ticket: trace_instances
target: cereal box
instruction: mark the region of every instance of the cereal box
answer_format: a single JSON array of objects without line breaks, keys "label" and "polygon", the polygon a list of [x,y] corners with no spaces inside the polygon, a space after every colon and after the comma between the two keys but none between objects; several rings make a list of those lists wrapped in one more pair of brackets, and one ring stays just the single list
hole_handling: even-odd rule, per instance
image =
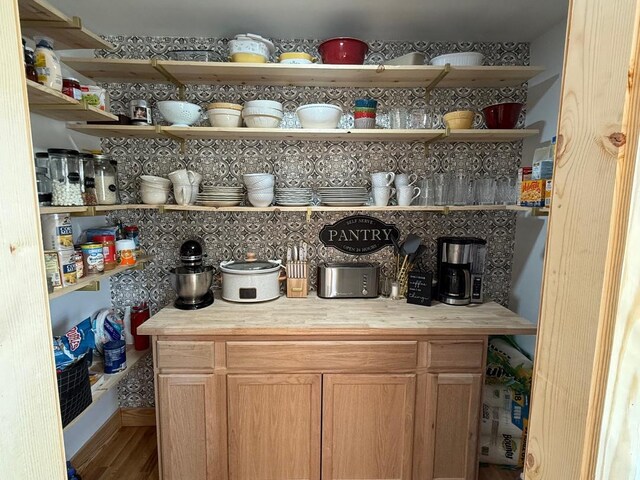
[{"label": "cereal box", "polygon": [[521,182],[520,199],[520,205],[531,207],[545,207],[546,185],[546,180],[526,180]]},{"label": "cereal box", "polygon": [[552,180],[551,179],[547,180],[546,179],[545,194],[545,207],[550,207],[552,190]]}]

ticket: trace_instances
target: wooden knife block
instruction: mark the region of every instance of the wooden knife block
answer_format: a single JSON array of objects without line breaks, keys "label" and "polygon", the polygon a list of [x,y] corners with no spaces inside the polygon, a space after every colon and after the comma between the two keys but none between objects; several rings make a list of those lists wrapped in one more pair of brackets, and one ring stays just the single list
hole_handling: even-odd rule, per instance
[{"label": "wooden knife block", "polygon": [[[304,298],[308,296],[308,277],[296,278],[292,278],[288,276],[286,281],[287,293],[287,297],[292,298]],[[305,262],[303,269],[304,273],[308,275],[307,265]],[[299,262],[298,265],[299,267],[302,262]],[[289,273],[289,268],[287,268],[287,272]]]}]

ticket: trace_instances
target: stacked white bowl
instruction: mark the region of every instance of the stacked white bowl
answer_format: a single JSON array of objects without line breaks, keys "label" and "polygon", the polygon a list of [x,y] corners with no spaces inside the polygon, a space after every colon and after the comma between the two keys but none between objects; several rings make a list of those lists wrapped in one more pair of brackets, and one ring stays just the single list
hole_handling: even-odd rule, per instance
[{"label": "stacked white bowl", "polygon": [[303,129],[333,129],[337,128],[343,113],[341,107],[330,104],[307,104],[297,108],[296,113]]},{"label": "stacked white bowl", "polygon": [[230,103],[217,102],[209,104],[207,108],[207,115],[212,127],[242,127],[242,119],[241,114],[243,109],[242,105]]},{"label": "stacked white bowl", "polygon": [[254,207],[267,207],[273,202],[274,198],[275,176],[267,173],[253,173],[243,175],[243,180],[246,187],[249,201]]},{"label": "stacked white bowl", "polygon": [[162,177],[147,175],[142,175],[140,178],[140,193],[143,204],[150,204],[154,205],[165,204],[168,200],[168,195],[171,188],[171,181]]},{"label": "stacked white bowl", "polygon": [[254,100],[245,102],[242,112],[242,116],[247,127],[254,128],[277,128],[280,124],[283,118],[284,114],[283,106],[280,102],[268,100]]}]

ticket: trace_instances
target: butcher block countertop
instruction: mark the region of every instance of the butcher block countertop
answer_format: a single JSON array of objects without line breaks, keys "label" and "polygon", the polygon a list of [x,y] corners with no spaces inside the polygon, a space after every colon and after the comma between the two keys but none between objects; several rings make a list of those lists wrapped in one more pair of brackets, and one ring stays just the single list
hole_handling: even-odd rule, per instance
[{"label": "butcher block countertop", "polygon": [[495,302],[465,306],[450,306],[435,302],[431,307],[407,304],[405,300],[375,299],[322,299],[310,294],[308,298],[292,298],[282,297],[274,301],[261,303],[232,303],[216,298],[215,303],[205,309],[192,311],[178,310],[172,306],[164,308],[138,328],[139,333],[149,335],[194,335],[233,336],[258,335],[281,336],[296,335],[335,336],[354,335],[358,336],[421,335],[475,335],[480,336],[504,334],[514,334],[527,335],[536,333],[536,326]]}]

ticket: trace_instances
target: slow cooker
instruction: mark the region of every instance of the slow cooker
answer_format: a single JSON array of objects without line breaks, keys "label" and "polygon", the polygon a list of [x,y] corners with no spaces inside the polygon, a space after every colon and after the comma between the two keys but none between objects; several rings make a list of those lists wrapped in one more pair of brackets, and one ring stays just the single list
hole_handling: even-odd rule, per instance
[{"label": "slow cooker", "polygon": [[244,303],[261,302],[277,299],[280,295],[280,285],[279,280],[282,268],[281,260],[255,260],[249,256],[245,261],[229,261],[221,262],[220,267],[222,274],[222,298],[227,301]]}]

